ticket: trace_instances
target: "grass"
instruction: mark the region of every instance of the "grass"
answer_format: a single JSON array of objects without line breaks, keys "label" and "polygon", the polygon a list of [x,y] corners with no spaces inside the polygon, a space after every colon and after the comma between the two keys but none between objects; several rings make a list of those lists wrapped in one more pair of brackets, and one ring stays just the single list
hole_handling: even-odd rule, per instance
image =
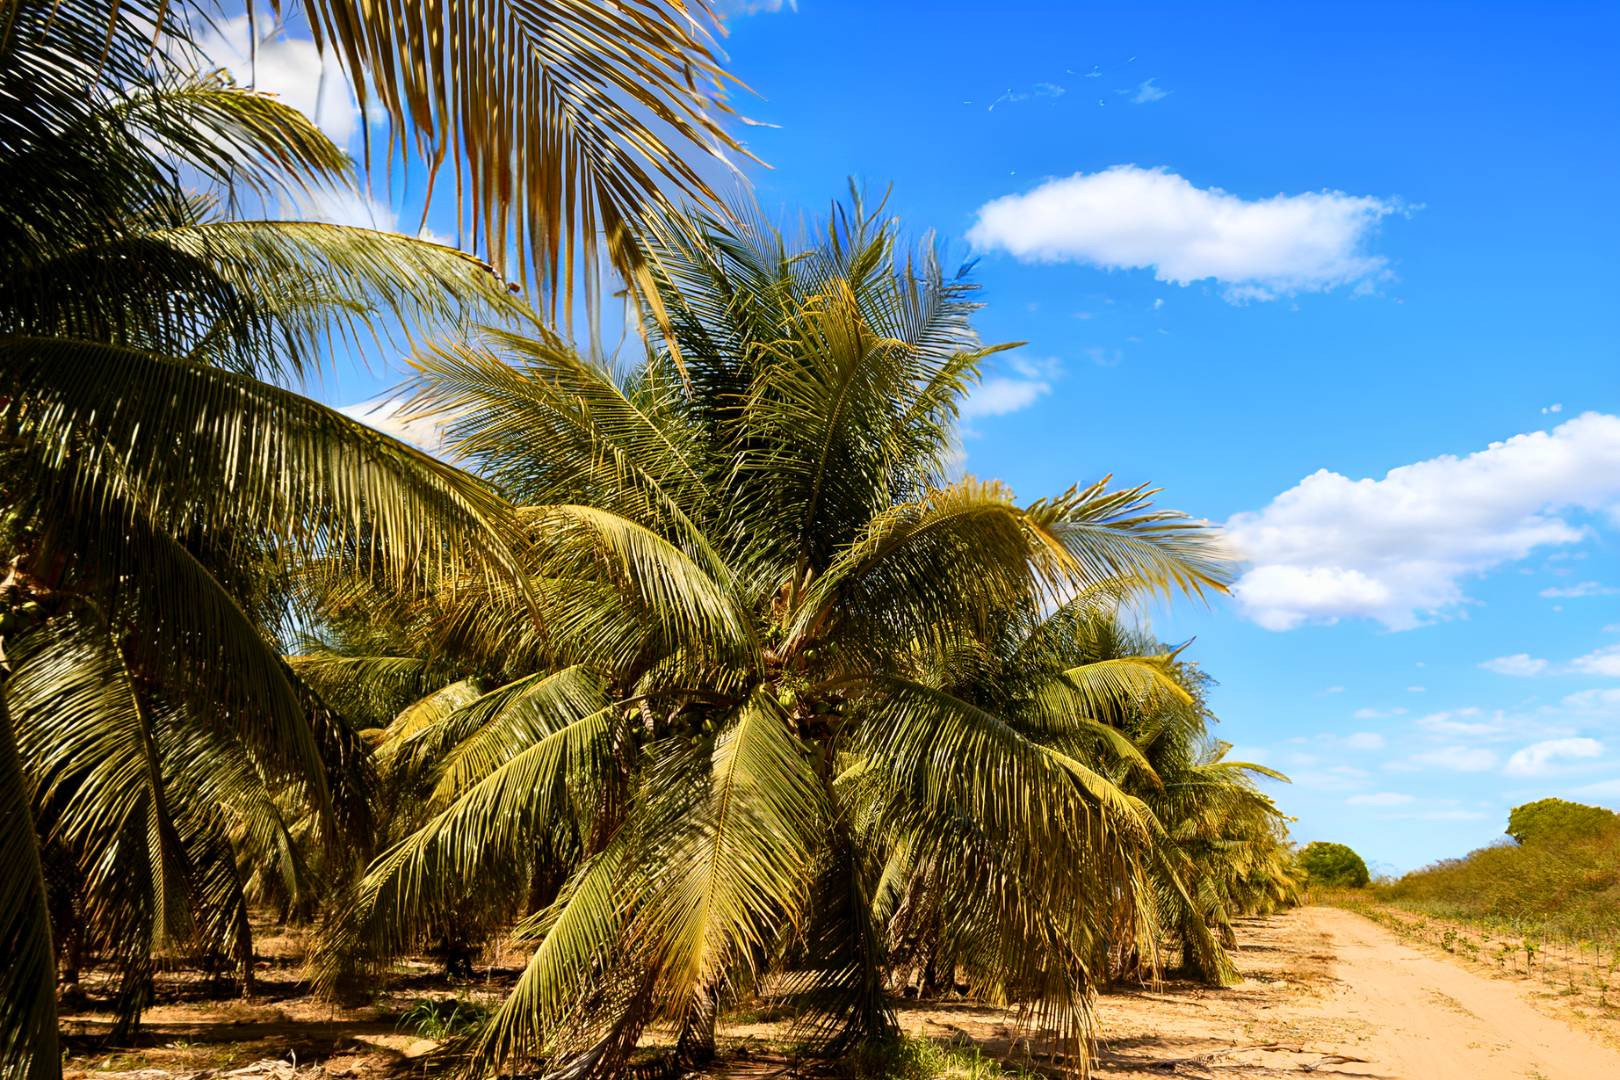
[{"label": "grass", "polygon": [[977,1047],[954,1047],[926,1038],[900,1039],[852,1061],[854,1080],[1038,1080],[1043,1074],[986,1055]]},{"label": "grass", "polygon": [[396,1029],[413,1031],[419,1038],[443,1041],[476,1027],[489,1016],[490,1010],[487,1006],[460,997],[439,999],[422,999],[403,1012],[396,1023]]}]

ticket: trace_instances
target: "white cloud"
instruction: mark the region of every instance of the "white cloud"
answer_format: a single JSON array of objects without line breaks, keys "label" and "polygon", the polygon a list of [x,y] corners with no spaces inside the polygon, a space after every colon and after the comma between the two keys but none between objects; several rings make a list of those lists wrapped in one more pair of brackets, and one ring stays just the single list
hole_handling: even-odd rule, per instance
[{"label": "white cloud", "polygon": [[1365,707],[1358,709],[1352,714],[1354,718],[1364,720],[1391,717],[1405,714],[1408,710],[1403,707],[1396,707],[1385,709]]},{"label": "white cloud", "polygon": [[1611,645],[1593,651],[1571,661],[1570,667],[1574,672],[1612,677],[1620,677],[1620,645]]},{"label": "white cloud", "polygon": [[1418,727],[1431,733],[1454,736],[1480,736],[1493,734],[1500,730],[1500,724],[1490,721],[1480,721],[1469,719],[1480,715],[1480,710],[1476,706],[1432,713],[1424,716],[1415,721]]},{"label": "white cloud", "polygon": [[1407,804],[1415,801],[1415,797],[1407,794],[1391,792],[1374,793],[1353,795],[1345,800],[1347,805],[1358,806],[1389,807]]},{"label": "white cloud", "polygon": [[1620,593],[1620,589],[1604,585],[1596,581],[1585,581],[1572,586],[1562,587],[1551,587],[1540,590],[1539,596],[1546,598],[1575,598],[1612,595]]},{"label": "white cloud", "polygon": [[[344,187],[340,188],[321,188],[299,193],[292,211],[294,215],[303,220],[397,232],[401,232],[398,212],[393,206],[362,188]],[[417,234],[418,238],[451,247],[457,246],[454,238],[441,235],[424,226]]]},{"label": "white cloud", "polygon": [[271,93],[313,119],[337,145],[345,147],[359,129],[360,117],[352,91],[335,52],[328,48],[323,54],[310,39],[288,37],[277,30],[263,36],[254,50],[249,19],[246,15],[211,22],[196,35],[197,46],[212,65],[227,70],[237,83]]},{"label": "white cloud", "polygon": [[[1130,100],[1134,104],[1144,104],[1156,102],[1169,96],[1172,92],[1156,86],[1156,78],[1150,78],[1138,84]],[[1123,93],[1131,93],[1131,91],[1123,91]]]},{"label": "white cloud", "polygon": [[1620,777],[1590,784],[1574,789],[1573,794],[1591,798],[1603,798],[1607,797],[1620,799]]},{"label": "white cloud", "polygon": [[1563,405],[1560,403],[1554,403],[1550,405],[1542,407],[1540,411],[1543,414],[1557,414],[1563,412]]},{"label": "white cloud", "polygon": [[797,0],[720,0],[715,5],[716,12],[723,17],[778,13],[784,10],[797,11]]},{"label": "white cloud", "polygon": [[1100,172],[1049,180],[1027,193],[1004,196],[982,206],[967,238],[980,249],[1003,249],[1023,260],[1081,262],[1111,269],[1153,268],[1157,280],[1183,285],[1206,279],[1222,283],[1232,301],[1262,300],[1300,291],[1319,291],[1375,278],[1385,271],[1385,259],[1365,253],[1365,242],[1379,220],[1399,209],[1393,201],[1326,191],[1248,201],[1217,188],[1201,189],[1168,170],[1119,165]]},{"label": "white cloud", "polygon": [[403,400],[387,395],[352,405],[338,407],[337,411],[374,429],[417,447],[427,453],[442,457],[446,456],[445,437],[442,418],[430,419],[411,415],[405,410]]},{"label": "white cloud", "polygon": [[1563,510],[1620,510],[1620,417],[1588,412],[1546,432],[1523,433],[1461,458],[1447,455],[1392,469],[1382,479],[1353,479],[1322,468],[1276,498],[1262,510],[1236,514],[1226,523],[1230,541],[1251,564],[1233,588],[1241,610],[1260,625],[1278,631],[1350,617],[1372,618],[1397,631],[1455,614],[1468,601],[1461,580],[1527,556],[1538,547],[1573,544],[1585,538],[1586,530],[1559,515]]},{"label": "white cloud", "polygon": [[1355,732],[1344,739],[1344,745],[1349,748],[1359,750],[1376,750],[1384,748],[1386,741],[1384,735],[1374,732]]},{"label": "white cloud", "polygon": [[1496,765],[1497,755],[1492,750],[1454,745],[1414,755],[1411,760],[1416,764],[1460,772],[1480,772],[1490,770]]},{"label": "white cloud", "polygon": [[999,373],[983,378],[970,392],[960,405],[960,419],[965,422],[986,417],[998,417],[1026,409],[1052,390],[1051,380],[1057,376],[1060,366],[1055,360],[1042,360],[1014,355],[1005,361],[1010,373]]},{"label": "white cloud", "polygon": [[1504,771],[1511,775],[1522,776],[1534,776],[1547,774],[1556,762],[1565,759],[1585,759],[1601,756],[1603,746],[1593,738],[1573,737],[1542,741],[1520,749],[1509,758]]},{"label": "white cloud", "polygon": [[989,105],[986,111],[992,111],[999,105],[1016,103],[1035,98],[1057,98],[1066,94],[1066,88],[1061,85],[1049,82],[1038,82],[1026,90],[1016,90],[1009,88]]},{"label": "white cloud", "polygon": [[1589,689],[1570,694],[1563,698],[1561,703],[1565,709],[1578,714],[1603,717],[1620,717],[1620,689]]},{"label": "white cloud", "polygon": [[1549,663],[1546,659],[1532,657],[1526,653],[1518,653],[1489,660],[1477,665],[1481,668],[1499,674],[1518,677],[1532,677],[1543,673],[1549,668]]},{"label": "white cloud", "polygon": [[1027,408],[1040,398],[1050,392],[1050,384],[1044,381],[994,376],[983,380],[966,398],[959,407],[962,420],[970,420],[986,417],[1001,416]]}]

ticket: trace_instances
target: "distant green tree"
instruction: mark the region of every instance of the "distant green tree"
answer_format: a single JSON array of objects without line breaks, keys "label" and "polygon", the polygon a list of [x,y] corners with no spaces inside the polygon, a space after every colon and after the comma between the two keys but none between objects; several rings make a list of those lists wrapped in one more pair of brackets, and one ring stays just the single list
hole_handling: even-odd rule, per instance
[{"label": "distant green tree", "polygon": [[1560,843],[1593,836],[1620,822],[1620,814],[1603,808],[1552,798],[1547,798],[1516,807],[1511,810],[1506,833],[1522,845],[1530,843]]},{"label": "distant green tree", "polygon": [[1301,851],[1298,862],[1312,885],[1364,887],[1370,882],[1370,874],[1364,861],[1354,850],[1343,844],[1319,841],[1310,843]]}]

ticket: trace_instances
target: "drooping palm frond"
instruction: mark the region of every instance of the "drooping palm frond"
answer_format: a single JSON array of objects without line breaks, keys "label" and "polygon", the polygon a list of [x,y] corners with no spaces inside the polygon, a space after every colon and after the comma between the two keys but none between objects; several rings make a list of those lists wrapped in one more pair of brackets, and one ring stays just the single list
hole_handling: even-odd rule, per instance
[{"label": "drooping palm frond", "polygon": [[502,537],[509,511],[485,486],[444,464],[318,403],[253,379],[180,359],[95,342],[45,338],[0,338],[0,383],[10,394],[7,410],[22,437],[53,449],[39,462],[54,481],[47,504],[59,512],[67,502],[95,503],[116,484],[161,497],[162,520],[171,527],[225,527],[281,537],[310,554],[335,553],[370,545],[399,578],[424,562],[451,566],[471,550],[507,569],[511,560]]},{"label": "drooping palm frond", "polygon": [[572,302],[576,268],[586,268],[585,288],[593,290],[599,241],[609,261],[633,281],[645,280],[648,213],[691,200],[713,203],[714,195],[698,163],[742,148],[724,128],[726,76],[710,44],[712,14],[706,4],[667,0],[609,4],[590,0],[489,0],[469,10],[412,0],[383,14],[349,0],[303,0],[317,43],[335,50],[364,111],[372,100],[387,113],[395,130],[390,150],[419,155],[434,176],[447,165],[454,178],[460,216],[473,247],[487,251],[497,265],[515,267],[565,305]]}]

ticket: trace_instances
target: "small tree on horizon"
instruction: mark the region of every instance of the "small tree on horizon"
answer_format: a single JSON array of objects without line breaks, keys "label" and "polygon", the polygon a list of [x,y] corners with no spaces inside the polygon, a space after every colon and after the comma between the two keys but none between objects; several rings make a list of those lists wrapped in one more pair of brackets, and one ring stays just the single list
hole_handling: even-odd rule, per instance
[{"label": "small tree on horizon", "polygon": [[1370,883],[1370,875],[1364,860],[1351,847],[1338,843],[1317,841],[1309,844],[1300,852],[1298,861],[1310,884],[1320,886],[1364,888]]}]

